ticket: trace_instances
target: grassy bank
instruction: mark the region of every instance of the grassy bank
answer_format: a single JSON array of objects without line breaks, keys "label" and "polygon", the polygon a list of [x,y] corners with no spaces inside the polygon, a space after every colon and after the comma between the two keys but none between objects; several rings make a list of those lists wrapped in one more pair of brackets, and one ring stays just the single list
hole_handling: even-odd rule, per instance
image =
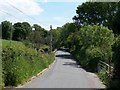
[{"label": "grassy bank", "polygon": [[52,53],[47,54],[49,53],[44,54],[39,52],[38,52],[35,50],[31,48],[26,47],[23,43],[14,41],[2,40],[2,57],[3,73],[3,77],[5,85],[6,86],[19,86],[17,85],[22,84],[28,80],[28,79],[42,71],[44,69],[48,67],[54,60],[54,54]]}]

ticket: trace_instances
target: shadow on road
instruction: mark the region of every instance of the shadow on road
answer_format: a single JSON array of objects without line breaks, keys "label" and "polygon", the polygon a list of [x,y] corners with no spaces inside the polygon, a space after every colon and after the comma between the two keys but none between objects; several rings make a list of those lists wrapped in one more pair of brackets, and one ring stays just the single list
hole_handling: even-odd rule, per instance
[{"label": "shadow on road", "polygon": [[75,62],[64,62],[63,65],[68,66],[72,66],[76,68],[81,68],[81,66],[75,61],[77,60],[73,60],[75,59],[69,54],[60,54],[55,56],[58,57],[62,59],[70,59]]},{"label": "shadow on road", "polygon": [[66,59],[73,59],[73,57],[71,55],[67,54],[60,54],[55,56],[61,58]]},{"label": "shadow on road", "polygon": [[62,65],[68,66],[72,66],[76,68],[80,68],[82,67],[75,62],[66,62]]}]

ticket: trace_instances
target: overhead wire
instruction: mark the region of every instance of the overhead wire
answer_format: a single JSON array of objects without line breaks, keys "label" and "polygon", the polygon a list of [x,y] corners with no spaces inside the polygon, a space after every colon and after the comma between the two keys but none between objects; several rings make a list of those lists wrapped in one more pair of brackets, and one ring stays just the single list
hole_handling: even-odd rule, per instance
[{"label": "overhead wire", "polygon": [[10,3],[5,0],[4,1],[13,8],[15,9],[21,13],[28,17],[32,20],[36,21],[40,23],[38,20],[28,15],[21,10],[14,6],[14,5]]},{"label": "overhead wire", "polygon": [[17,17],[5,11],[1,10],[0,11],[1,12],[11,16],[15,18],[23,21],[23,19]]}]

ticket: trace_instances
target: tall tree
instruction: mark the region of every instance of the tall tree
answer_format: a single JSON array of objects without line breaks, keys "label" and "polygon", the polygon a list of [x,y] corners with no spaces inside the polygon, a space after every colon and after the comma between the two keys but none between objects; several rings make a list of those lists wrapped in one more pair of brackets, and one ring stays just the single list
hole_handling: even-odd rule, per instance
[{"label": "tall tree", "polygon": [[15,29],[13,35],[13,40],[24,40],[25,38],[25,29],[23,27],[22,23],[18,22],[13,25]]},{"label": "tall tree", "polygon": [[12,39],[12,34],[14,30],[13,26],[11,25],[13,24],[8,21],[4,21],[1,23],[2,27],[2,38],[5,39]]},{"label": "tall tree", "polygon": [[74,21],[80,25],[83,25],[85,22],[89,24],[90,25],[92,25],[97,24],[102,25],[110,27],[108,28],[111,29],[111,25],[113,18],[118,10],[116,7],[117,7],[118,3],[116,2],[87,2],[85,3],[84,3],[81,5],[77,7],[76,14],[78,14],[74,16],[73,19]]},{"label": "tall tree", "polygon": [[120,2],[118,2],[118,6],[117,7],[118,11],[116,13],[115,17],[113,19],[112,25],[111,25],[114,33],[117,34],[119,34],[120,36]]},{"label": "tall tree", "polygon": [[22,24],[24,29],[24,37],[25,39],[29,36],[31,31],[32,31],[32,29],[31,25],[27,22],[23,22]]},{"label": "tall tree", "polygon": [[79,29],[77,25],[74,23],[67,23],[60,29],[62,29],[61,32],[61,37],[60,38],[61,44],[66,46],[67,45],[66,42],[67,37],[72,33],[78,30]]},{"label": "tall tree", "polygon": [[25,40],[32,30],[32,29],[29,23],[28,22],[24,22],[22,23],[18,22],[13,25],[15,29],[13,35],[13,40]]},{"label": "tall tree", "polygon": [[113,75],[112,79],[110,83],[110,87],[115,88],[119,88],[120,84],[120,36],[119,36],[115,44],[114,45],[113,50],[114,52],[113,56],[114,64],[114,68]]},{"label": "tall tree", "polygon": [[53,29],[52,32],[52,37],[53,45],[53,49],[57,48],[58,47],[60,43],[59,44],[60,35],[60,31],[58,27],[57,29]]},{"label": "tall tree", "polygon": [[48,31],[47,31],[43,28],[40,26],[36,24],[35,24],[31,27],[35,29],[34,30],[33,29],[29,36],[29,38],[28,36],[29,40],[32,42],[34,49],[35,47],[38,51],[40,47],[41,46],[45,44],[47,44],[48,35]]}]

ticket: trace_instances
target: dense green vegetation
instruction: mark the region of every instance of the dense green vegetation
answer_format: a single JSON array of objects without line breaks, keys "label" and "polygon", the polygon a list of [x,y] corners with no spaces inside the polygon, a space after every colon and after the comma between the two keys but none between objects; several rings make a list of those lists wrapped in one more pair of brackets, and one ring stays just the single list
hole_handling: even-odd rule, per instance
[{"label": "dense green vegetation", "polygon": [[[109,2],[87,2],[80,5],[77,7],[76,14],[73,18],[74,22],[72,23],[67,23],[61,27],[59,27],[56,29],[52,30],[53,40],[53,49],[57,48],[64,47],[68,48],[69,50],[76,59],[77,63],[81,64],[81,66],[88,70],[92,72],[97,72],[97,67],[98,63],[100,60],[110,64],[113,65],[114,69],[112,74],[111,77],[108,77],[105,72],[106,71],[101,71],[99,74],[100,79],[109,87],[119,88],[120,84],[120,54],[119,56],[120,50],[120,2],[113,2],[115,3]],[[3,74],[5,85],[17,85],[24,82],[25,81],[32,76],[36,74],[46,67],[52,62],[54,54],[48,54],[49,50],[49,44],[50,32],[46,30],[40,26],[36,24],[35,23],[32,27],[28,22],[24,22],[22,23],[18,22],[13,25],[9,21],[5,21],[1,24],[3,28],[2,39],[13,40],[17,40],[15,41],[7,41],[3,40],[3,53],[2,51],[3,59],[3,66],[4,72]],[[15,42],[17,41],[22,41],[20,42]],[[48,56],[49,58],[51,60],[48,60]],[[37,68],[33,70],[34,69],[32,67]]]},{"label": "dense green vegetation", "polygon": [[49,65],[53,62],[54,58],[54,54],[50,53],[51,54],[43,54],[31,48],[26,47],[23,43],[19,42],[13,41],[2,40],[3,45],[2,54],[2,59],[3,71],[3,75],[5,86],[10,86],[8,85],[16,86],[20,84],[22,84],[26,81],[33,76],[37,75],[37,73],[38,73],[44,69],[48,67],[48,65]]},{"label": "dense green vegetation", "polygon": [[117,39],[115,44],[114,45],[113,49],[114,53],[113,54],[114,66],[115,64],[114,69],[113,76],[110,82],[110,87],[112,88],[116,87],[119,88],[120,84],[120,35]]},{"label": "dense green vegetation", "polygon": [[[3,72],[1,76],[1,73],[0,76],[3,77],[2,82],[0,85],[1,86],[3,87],[3,85],[8,86],[16,86],[25,82],[30,78],[38,73],[49,66],[53,61],[54,59],[54,53],[50,53],[50,49],[49,44],[50,38],[49,31],[46,30],[40,26],[36,24],[35,23],[32,27],[28,22],[19,22],[12,24],[11,22],[7,21],[3,21],[0,25],[1,27],[2,25],[2,40],[1,38],[2,44],[2,67],[1,72]],[[1,77],[0,79],[1,82]]]},{"label": "dense green vegetation", "polygon": [[85,26],[81,27],[79,31],[75,32],[75,33],[70,35],[67,39],[67,41],[71,46],[70,51],[77,60],[79,60],[79,61],[83,67],[85,67],[91,71],[95,72],[96,70],[97,72],[97,65],[100,59],[101,60],[106,61],[107,63],[107,61],[111,56],[111,52],[112,50],[111,45],[113,45],[114,41],[114,35],[108,28],[100,26],[95,25],[93,26]]},{"label": "dense green vegetation", "polygon": [[57,30],[60,32],[60,37],[58,37],[58,43],[60,44],[59,47],[64,47],[69,48],[69,50],[76,59],[77,62],[83,66],[81,67],[83,67],[92,72],[97,72],[97,67],[99,60],[101,60],[114,66],[114,70],[111,76],[109,78],[106,74],[105,71],[101,71],[99,74],[100,77],[103,82],[109,87],[119,88],[120,82],[119,75],[120,77],[120,73],[119,51],[119,42],[120,29],[119,31],[120,25],[120,21],[119,23],[120,15],[120,2],[113,2],[115,3],[109,2],[87,2],[80,5],[78,6],[76,12],[77,15],[76,15],[73,17],[74,23],[68,23],[62,26],[60,30],[56,29]]},{"label": "dense green vegetation", "polygon": [[1,56],[2,53],[2,43],[1,45],[2,41],[0,39],[0,90],[3,86],[2,77],[2,59],[1,61],[2,55]]},{"label": "dense green vegetation", "polygon": [[119,24],[118,20],[119,22],[120,5],[120,2],[85,2],[87,3],[83,3],[83,4],[78,6],[76,12],[77,15],[74,16],[73,19],[75,22],[76,23],[80,25],[80,26],[84,24],[85,22],[89,24],[89,25],[93,25],[96,24],[106,26],[110,29],[112,29],[115,34],[120,34],[119,27],[120,22]]},{"label": "dense green vegetation", "polygon": [[81,28],[80,27],[78,31],[76,27],[76,31],[74,28],[74,31],[68,31],[72,29],[67,29],[66,31],[66,26],[64,30],[64,27],[61,33],[61,36],[67,33],[68,36],[65,38],[63,38],[61,37],[62,40],[60,41],[65,44],[61,44],[61,45],[65,45],[64,46],[69,48],[69,50],[76,59],[78,63],[82,65],[82,66],[88,70],[93,72],[97,72],[97,67],[99,60],[101,60],[107,62],[108,62],[109,58],[113,57],[112,56],[112,45],[114,44],[115,40],[114,34],[113,34],[112,30],[110,30],[106,27],[101,26],[97,25],[93,25],[92,27],[92,25],[84,24]]},{"label": "dense green vegetation", "polygon": [[13,25],[12,24],[12,23],[8,21],[4,21],[1,23],[2,27],[2,39],[12,40],[17,41],[21,41],[25,43],[25,45],[26,45],[35,49],[39,50],[41,46],[45,45],[49,46],[50,34],[49,36],[50,32],[46,30],[39,25],[35,24],[32,26],[27,22],[18,22]]}]

